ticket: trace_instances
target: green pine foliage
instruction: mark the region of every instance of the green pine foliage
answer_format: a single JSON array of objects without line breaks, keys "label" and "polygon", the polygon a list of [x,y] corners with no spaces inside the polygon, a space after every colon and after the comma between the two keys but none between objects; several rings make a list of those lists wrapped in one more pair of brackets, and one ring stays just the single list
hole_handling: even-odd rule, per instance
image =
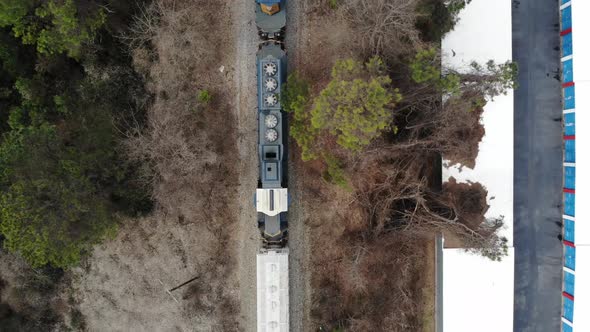
[{"label": "green pine foliage", "polygon": [[20,24],[29,11],[33,6],[33,0],[0,0],[0,28]]},{"label": "green pine foliage", "polygon": [[[516,83],[518,72],[517,64],[509,61],[505,63],[499,64],[490,59],[485,65],[474,62],[470,63],[469,67],[462,71],[458,71],[452,68],[441,68],[440,58],[438,55],[439,51],[434,48],[429,48],[424,50],[419,51],[412,60],[409,65],[413,79],[416,83],[425,84],[431,84],[437,88],[441,93],[453,97],[464,97],[473,98],[475,103],[479,105],[487,98],[492,98],[502,94],[506,94],[509,89],[513,89],[517,87]],[[478,102],[474,99],[480,99]]]},{"label": "green pine foliage", "polygon": [[391,79],[383,73],[383,64],[379,58],[374,58],[365,64],[351,59],[337,61],[332,70],[332,79],[325,88],[314,101],[314,106],[311,111],[311,126],[319,130],[323,130],[336,137],[336,142],[345,149],[353,152],[357,152],[367,145],[390,125],[392,116],[392,106],[401,100],[401,95],[397,89],[390,88]]},{"label": "green pine foliage", "polygon": [[421,0],[416,10],[421,14],[418,17],[416,25],[421,32],[423,40],[439,43],[446,33],[452,31],[459,20],[458,15],[472,0]]},{"label": "green pine foliage", "polygon": [[346,190],[351,191],[352,189],[345,171],[342,166],[341,161],[332,155],[328,153],[324,153],[323,158],[326,164],[326,169],[323,175],[324,180],[341,187]]},{"label": "green pine foliage", "polygon": [[[0,0],[0,233],[5,248],[20,255],[35,267],[48,265],[61,268],[73,267],[91,250],[92,246],[113,235],[122,215],[135,215],[149,211],[151,203],[147,188],[139,181],[138,166],[128,161],[119,147],[125,123],[144,120],[141,107],[148,99],[141,77],[132,70],[130,58],[116,37],[123,17],[109,18],[98,5],[76,0]],[[93,38],[99,29],[108,22],[109,30],[102,30],[100,41]]]},{"label": "green pine foliage", "polygon": [[82,18],[78,13],[78,9],[73,0],[52,0],[41,2],[34,2],[30,0],[0,0],[0,27],[11,27],[15,36],[20,38],[24,44],[35,45],[39,53],[47,55],[66,54],[70,57],[77,59],[81,56],[83,46],[93,41],[98,31],[106,21],[106,13],[102,8],[98,8],[92,13]]},{"label": "green pine foliage", "polygon": [[0,147],[0,166],[2,170],[0,177],[1,194],[0,231],[5,237],[4,245],[9,250],[20,253],[34,267],[50,264],[57,267],[69,267],[77,264],[81,257],[89,248],[116,230],[116,222],[108,215],[108,200],[95,194],[97,189],[87,175],[89,171],[81,160],[80,151],[66,147],[59,137],[55,127],[48,124],[44,124],[38,127],[31,126],[9,133]]},{"label": "green pine foliage", "polygon": [[398,90],[391,87],[391,80],[384,72],[383,62],[380,58],[376,57],[364,63],[351,59],[337,61],[332,69],[331,80],[315,99],[310,100],[308,84],[294,73],[289,76],[283,96],[283,105],[286,111],[293,113],[290,130],[291,135],[302,149],[302,160],[311,160],[319,158],[322,154],[322,148],[318,143],[321,136],[332,136],[338,145],[345,150],[354,153],[358,152],[367,145],[385,129],[391,126],[392,112],[394,105],[400,101],[402,97]]},{"label": "green pine foliage", "polygon": [[438,51],[434,48],[429,48],[418,52],[410,64],[410,68],[412,75],[412,79],[417,83],[431,83],[433,84],[444,93],[454,95],[460,93],[460,77],[456,74],[453,73],[445,75],[441,74],[441,69],[440,60],[438,56]]},{"label": "green pine foliage", "polygon": [[320,132],[309,125],[310,119],[310,114],[308,111],[310,100],[309,84],[296,73],[291,73],[288,78],[286,86],[284,87],[282,95],[282,104],[285,111],[292,114],[292,118],[290,122],[290,134],[298,144],[302,151],[302,160],[308,160],[316,159],[318,157],[314,149],[314,142]]},{"label": "green pine foliage", "polygon": [[37,48],[40,53],[45,54],[57,54],[64,53],[73,58],[79,58],[81,54],[81,49],[84,44],[91,42],[94,38],[98,29],[104,25],[106,19],[106,15],[103,9],[101,8],[81,22],[77,13],[77,8],[72,0],[67,0],[62,3],[54,1],[49,2],[44,6],[37,8],[36,14],[39,18],[52,22],[45,28],[40,30],[37,37]]}]

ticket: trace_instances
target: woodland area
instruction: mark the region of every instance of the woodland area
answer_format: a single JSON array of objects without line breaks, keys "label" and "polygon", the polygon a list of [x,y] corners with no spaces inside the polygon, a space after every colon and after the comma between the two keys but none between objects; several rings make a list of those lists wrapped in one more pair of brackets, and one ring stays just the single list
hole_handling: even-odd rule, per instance
[{"label": "woodland area", "polygon": [[135,214],[151,210],[150,197],[138,181],[138,167],[127,160],[120,149],[122,124],[132,115],[141,119],[141,109],[149,98],[141,78],[130,66],[130,58],[118,38],[125,28],[124,22],[133,10],[129,5],[81,1],[37,1],[3,0],[0,4],[0,57],[2,61],[1,118],[2,141],[0,147],[0,201],[2,206],[0,228],[5,249],[21,254],[34,268],[49,265],[60,269],[76,265],[89,247],[116,232],[116,214]]},{"label": "woodland area", "polygon": [[[216,0],[138,1],[90,0],[0,0],[0,240],[0,331],[68,331],[193,330],[240,331],[239,296],[233,243],[237,243],[239,164],[235,163],[237,136],[234,99],[226,91],[235,84],[235,45],[232,7]],[[173,292],[167,291],[189,280],[196,281]],[[219,121],[220,110],[226,122]]]},{"label": "woodland area", "polygon": [[[122,148],[126,121],[143,121],[144,108],[151,98],[145,88],[142,77],[135,72],[126,46],[119,37],[125,32],[139,2],[62,0],[0,0],[0,241],[4,250],[22,257],[29,267],[19,267],[29,271],[21,276],[20,288],[23,304],[13,309],[8,304],[0,303],[0,324],[2,330],[31,331],[46,330],[59,320],[48,304],[58,289],[64,270],[78,265],[88,254],[94,245],[114,236],[123,216],[135,216],[147,213],[153,208],[149,188],[141,180],[139,163],[131,162]],[[18,265],[6,265],[2,268],[19,270]]]},{"label": "woodland area", "polygon": [[483,217],[488,209],[486,188],[478,183],[441,183],[441,156],[453,163],[473,168],[478,152],[478,145],[485,133],[480,121],[485,102],[515,87],[517,68],[514,63],[472,63],[467,70],[441,67],[440,39],[456,25],[458,14],[470,1],[406,0],[328,0],[308,3],[308,12],[312,12],[310,48],[323,51],[304,53],[289,77],[282,104],[291,115],[290,133],[298,148],[308,198],[304,207],[311,216],[308,220],[314,250],[323,255],[312,255],[312,327],[325,331],[430,331],[434,328],[426,290],[434,280],[426,280],[427,260],[435,234],[443,233],[469,249],[493,260],[500,260],[507,252],[506,240],[496,233],[503,225],[502,216],[490,219]]},{"label": "woodland area", "polygon": [[[255,220],[242,206],[250,202],[257,175],[255,153],[247,149],[255,139],[255,86],[254,69],[239,61],[250,61],[256,48],[242,44],[235,31],[243,31],[251,19],[235,1],[191,0],[126,1],[106,0],[0,0],[0,326],[10,331],[113,330],[129,329],[243,331],[244,309],[253,307],[237,285],[255,274],[241,271],[238,252],[254,252],[259,243],[254,222],[251,234],[242,230],[239,221]],[[467,0],[302,0],[300,35],[312,36],[297,46],[298,61],[292,68],[283,102],[291,117],[292,158],[303,193],[301,205],[307,216],[306,225],[313,234],[309,245],[319,254],[303,269],[310,272],[312,331],[428,331],[425,303],[427,242],[438,232],[450,233],[472,249],[493,259],[502,259],[506,241],[495,234],[503,220],[485,220],[487,190],[479,184],[447,183],[443,187],[437,179],[441,156],[468,167],[473,166],[484,130],[479,122],[485,101],[514,87],[515,64],[472,64],[469,72],[440,67],[440,38],[452,29]],[[188,280],[198,280],[173,294],[165,291]],[[236,100],[232,89],[247,89]],[[236,155],[253,163],[235,163]],[[255,30],[248,32],[256,43]]]}]

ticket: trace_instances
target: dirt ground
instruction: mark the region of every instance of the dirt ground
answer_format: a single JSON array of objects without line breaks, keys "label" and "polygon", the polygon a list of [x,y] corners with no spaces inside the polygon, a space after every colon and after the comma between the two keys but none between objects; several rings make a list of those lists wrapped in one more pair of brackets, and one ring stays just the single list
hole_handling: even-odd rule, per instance
[{"label": "dirt ground", "polygon": [[257,218],[253,203],[253,197],[258,180],[257,127],[257,95],[255,55],[257,50],[258,37],[254,19],[254,10],[252,1],[234,1],[230,0],[236,18],[234,32],[236,36],[237,50],[235,59],[236,73],[235,88],[236,94],[236,120],[238,127],[239,175],[240,183],[238,198],[239,206],[238,226],[235,232],[234,252],[238,260],[238,273],[241,325],[245,331],[256,331],[256,253],[261,244],[260,235],[257,228]]},{"label": "dirt ground", "polygon": [[[69,275],[72,290],[62,291],[61,304],[71,295],[74,305],[81,311],[88,331],[256,331],[256,253],[260,245],[252,199],[257,180],[255,53],[258,45],[252,0],[162,0],[167,11],[154,33],[154,52],[140,48],[135,54],[136,66],[145,73],[155,100],[149,111],[149,130],[133,143],[138,155],[147,159],[156,173],[151,175],[157,207],[153,214],[142,218],[124,221],[116,237],[97,247],[88,261]],[[301,162],[295,142],[290,142],[289,187],[291,199],[289,218],[290,280],[290,312],[291,332],[311,332],[326,324],[319,317],[337,303],[325,302],[330,286],[319,283],[323,273],[340,272],[338,263],[329,260],[340,256],[338,250],[348,225],[361,217],[361,212],[353,206],[352,193],[321,181],[321,172],[312,165]],[[349,27],[318,13],[315,0],[289,1],[286,45],[290,72],[297,70],[319,85],[329,79],[330,68],[336,59],[355,56],[354,47],[346,37],[352,33]],[[433,331],[434,258],[430,242],[419,249],[421,276],[411,287],[419,291],[424,317],[419,317],[424,331]],[[214,97],[209,105],[200,105],[195,96],[203,89],[210,91]],[[4,263],[0,266],[13,266],[19,262]],[[189,280],[186,286],[171,290]],[[11,275],[2,271],[2,279]],[[387,305],[395,308],[396,301]]]},{"label": "dirt ground", "polygon": [[[364,249],[352,250],[345,245],[347,241],[357,241],[346,236],[362,226],[362,211],[355,206],[353,193],[325,182],[321,178],[321,168],[315,163],[301,162],[295,142],[291,142],[290,179],[290,191],[293,198],[290,210],[290,243],[292,255],[291,270],[291,314],[293,331],[316,331],[323,326],[324,330],[340,326],[343,317],[351,321],[343,324],[351,331],[434,331],[434,284],[435,280],[434,241],[422,239],[410,245],[406,243],[413,240],[389,236],[389,240],[378,240],[391,251],[374,253],[392,261],[386,264],[373,261],[362,253]],[[289,51],[290,71],[298,71],[309,81],[313,82],[312,90],[318,91],[329,79],[330,70],[336,59],[358,57],[357,45],[351,44],[350,36],[355,32],[330,12],[318,7],[319,1],[303,0],[295,3],[289,12],[292,22],[287,33],[287,47]],[[384,309],[376,318],[384,323],[376,330],[363,320],[372,314],[360,313],[373,306],[380,307],[379,302]],[[392,287],[387,297],[372,293],[371,285],[363,285],[368,281]],[[384,272],[388,281],[366,277],[362,269],[376,269],[372,273]],[[398,315],[405,316],[404,309],[410,317],[406,319],[412,325],[398,326]],[[410,252],[407,257],[392,254],[397,250]],[[350,301],[364,303],[355,310],[347,311],[355,306]],[[292,239],[294,231],[302,237],[296,240]],[[363,295],[346,296],[355,292]],[[415,299],[407,302],[407,295]],[[367,293],[371,300],[365,301]],[[292,15],[295,10],[300,15]],[[397,292],[398,288],[406,291]]]},{"label": "dirt ground", "polygon": [[436,318],[435,313],[436,297],[436,242],[433,240],[425,243],[426,248],[425,266],[423,278],[422,293],[423,322],[422,326],[423,332],[435,332],[436,328]]},{"label": "dirt ground", "polygon": [[[150,126],[142,138],[133,143],[138,146],[145,145],[144,152],[156,171],[154,196],[158,206],[154,214],[138,220],[126,221],[115,239],[97,248],[85,267],[76,271],[73,284],[81,312],[90,331],[255,331],[256,301],[255,254],[260,242],[251,201],[257,178],[256,146],[255,69],[256,33],[253,20],[254,12],[250,1],[163,1],[167,14],[163,15],[153,40],[156,56],[141,56],[146,50],[137,50],[136,64],[146,72],[156,99],[149,112]],[[200,105],[196,97],[199,90],[210,91],[214,98],[209,105]],[[170,291],[174,287],[192,279],[186,286]]]},{"label": "dirt ground", "polygon": [[[132,156],[145,161],[151,170],[146,173],[146,181],[151,181],[157,209],[149,216],[122,221],[117,236],[97,247],[87,261],[69,273],[53,302],[68,326],[72,308],[80,311],[82,330],[94,331],[256,331],[256,273],[255,256],[261,242],[251,201],[257,181],[256,78],[255,56],[258,40],[254,20],[254,10],[252,1],[161,0],[157,11],[164,13],[159,20],[151,22],[146,33],[152,41],[150,47],[139,47],[133,52],[136,69],[144,74],[155,99],[148,112],[148,126],[127,142]],[[313,331],[309,318],[310,302],[308,228],[304,222],[306,215],[299,200],[303,195],[296,162],[291,162],[290,188],[294,203],[291,208],[290,249],[291,315],[292,331]],[[301,25],[302,4],[290,1],[289,25]],[[296,27],[289,31],[288,50],[294,50],[302,36]],[[200,90],[208,90],[214,98],[208,105],[199,104],[196,97]],[[2,266],[25,268],[14,258],[9,256]],[[17,304],[7,296],[13,287],[8,281],[3,287],[4,300]],[[2,270],[2,277],[9,280],[18,278]],[[146,11],[146,17],[152,17],[152,12]]]}]

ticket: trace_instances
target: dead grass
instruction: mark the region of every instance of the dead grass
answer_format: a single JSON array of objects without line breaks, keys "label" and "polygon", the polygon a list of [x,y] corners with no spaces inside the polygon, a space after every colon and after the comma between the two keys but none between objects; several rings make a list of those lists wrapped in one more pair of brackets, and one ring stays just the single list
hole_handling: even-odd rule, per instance
[{"label": "dead grass", "polygon": [[311,244],[316,252],[321,252],[321,255],[312,255],[312,274],[311,278],[312,294],[312,318],[315,328],[322,327],[329,331],[334,328],[343,328],[347,331],[420,331],[422,327],[424,285],[428,284],[429,276],[424,274],[428,263],[426,258],[430,249],[428,237],[419,237],[409,238],[402,233],[391,233],[374,236],[367,232],[364,210],[356,204],[352,193],[314,180],[320,174],[306,173],[304,206],[310,217],[306,222],[311,231]]},{"label": "dead grass", "polygon": [[422,317],[422,332],[436,332],[436,318],[435,314],[436,300],[436,244],[433,238],[424,243],[426,249],[425,252],[426,256],[424,261],[425,263],[425,267],[423,273],[421,289],[422,289],[421,304],[423,314]]},{"label": "dead grass", "polygon": [[346,21],[342,20],[340,15],[335,11],[328,11],[321,14],[310,9],[309,11],[303,14],[306,28],[309,33],[304,36],[304,46],[296,51],[300,53],[299,58],[303,63],[295,69],[303,75],[308,81],[313,82],[316,90],[323,87],[330,79],[330,71],[325,69],[332,67],[336,60],[345,58],[358,57],[358,52],[359,44],[349,38],[354,34],[353,30]]},{"label": "dead grass", "polygon": [[[456,152],[448,154],[457,162],[474,161],[483,132],[479,123],[481,109],[464,114],[471,107],[455,104],[441,116],[440,94],[419,90],[414,83],[408,100],[418,107],[395,110],[405,122],[399,121],[400,133],[377,140],[360,156],[340,156],[350,181],[351,191],[322,182],[323,165],[317,162],[305,163],[298,161],[300,172],[298,179],[303,189],[303,208],[309,216],[305,221],[311,235],[309,246],[319,255],[311,254],[311,316],[313,328],[328,331],[340,328],[346,331],[434,331],[434,233],[456,224],[457,229],[462,230],[467,226],[478,227],[486,208],[479,204],[486,194],[485,189],[478,185],[456,188],[444,188],[444,195],[431,188],[441,185],[435,181],[434,162],[441,150]],[[382,43],[383,38],[417,38],[417,34],[403,37],[377,36],[375,40],[362,42],[366,32],[357,29],[372,29],[352,19],[355,13],[326,9],[327,3],[306,1],[307,7],[315,11],[305,16],[305,34],[299,39],[297,71],[312,84],[312,95],[322,89],[330,78],[330,69],[336,59],[347,58],[361,59],[369,53],[387,52],[386,60],[393,63],[395,84],[409,83],[410,77],[406,69],[397,71],[401,64],[394,62],[408,53],[408,45],[404,49],[386,50]],[[368,22],[376,25],[378,35],[388,26],[390,17],[380,16]],[[416,1],[378,1],[384,7],[397,4],[403,9],[414,8]],[[351,10],[359,6],[374,14],[365,1],[350,0],[341,2]],[[411,26],[414,18],[405,15],[404,24]],[[429,92],[427,99],[423,98],[423,92]],[[455,222],[459,213],[463,219]],[[410,49],[421,43],[416,41]],[[473,199],[465,200],[472,193]]]},{"label": "dead grass", "polygon": [[[422,288],[429,281],[423,278],[426,253],[430,248],[419,238],[409,239],[394,233],[372,236],[368,231],[367,214],[363,207],[359,205],[354,193],[329,184],[322,180],[322,166],[315,163],[302,163],[299,159],[297,149],[293,149],[297,160],[299,173],[298,178],[302,189],[301,204],[307,215],[305,222],[310,234],[309,245],[316,254],[311,255],[310,269],[311,277],[311,329],[316,330],[321,327],[328,331],[334,328],[343,328],[347,331],[420,331],[423,319]],[[330,78],[330,69],[337,58],[359,58],[363,47],[354,37],[355,32],[336,11],[325,10],[317,11],[313,1],[307,1],[306,7],[315,10],[304,17],[306,33],[300,39],[297,51],[298,65],[296,69],[313,84],[312,89],[317,92]],[[364,174],[358,173],[359,181]]]},{"label": "dead grass", "polygon": [[[142,25],[148,29],[138,42],[132,43],[135,67],[146,76],[148,88],[155,98],[148,111],[146,127],[129,124],[127,147],[130,156],[144,165],[144,181],[153,188],[152,196],[157,205],[154,214],[137,220],[126,220],[116,238],[97,248],[85,268],[76,271],[76,292],[89,330],[104,331],[240,331],[238,284],[236,277],[236,258],[232,249],[232,238],[238,218],[238,171],[236,163],[238,133],[234,111],[233,70],[235,44],[230,1],[196,0],[156,0],[141,19],[156,20]],[[206,105],[199,102],[197,97],[200,90],[208,90],[214,98]],[[168,293],[170,289],[192,278],[197,278],[182,288]]]},{"label": "dead grass", "polygon": [[65,330],[68,325],[64,317],[68,315],[69,306],[67,302],[67,297],[70,293],[63,287],[69,284],[68,277],[64,278],[61,270],[47,268],[43,269],[32,269],[21,257],[0,249],[0,307],[0,331],[34,331]]},{"label": "dead grass", "polygon": [[[74,284],[80,301],[80,310],[86,317],[90,330],[127,331],[170,330],[225,331],[237,331],[235,295],[231,291],[235,289],[231,276],[235,266],[235,261],[222,246],[227,245],[227,237],[207,230],[196,221],[182,221],[176,217],[162,215],[129,222],[119,233],[116,239],[96,249],[86,269],[76,271],[77,280]],[[169,294],[167,290],[197,276],[195,281]],[[221,265],[218,260],[224,260]]]}]

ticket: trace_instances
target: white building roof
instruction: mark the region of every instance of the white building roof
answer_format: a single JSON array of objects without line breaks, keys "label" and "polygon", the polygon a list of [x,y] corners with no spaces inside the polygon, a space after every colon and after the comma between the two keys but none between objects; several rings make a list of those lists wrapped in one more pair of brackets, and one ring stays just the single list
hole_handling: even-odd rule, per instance
[{"label": "white building roof", "polygon": [[466,332],[470,331],[485,332],[503,332],[512,331],[513,327],[514,275],[514,249],[509,247],[509,255],[499,262],[483,259],[479,256],[466,252],[462,249],[443,249],[443,332]]},{"label": "white building roof", "polygon": [[[474,170],[467,167],[449,166],[449,161],[443,161],[443,182],[453,177],[459,182],[479,182],[487,189],[489,209],[485,217],[493,218],[503,216],[506,227],[500,233],[509,239],[508,256],[503,258],[501,262],[495,262],[479,255],[472,254],[460,249],[443,249],[443,306],[442,322],[444,332],[464,332],[469,331],[488,332],[504,332],[513,331],[514,284],[513,213],[513,94],[510,90],[507,95],[499,96],[487,102],[482,117],[482,122],[485,128],[485,134],[479,146],[479,152]],[[484,64],[491,59],[500,64],[512,60],[512,45],[511,0],[473,0],[460,14],[460,20],[454,29],[442,40],[443,64],[458,69],[467,68],[472,61]]]},{"label": "white building roof", "polygon": [[590,33],[590,20],[588,20],[588,13],[590,13],[590,4],[588,1],[580,0],[571,0],[572,10],[572,31],[574,66],[574,79],[577,87],[578,81],[590,81],[590,60],[590,45],[588,42],[587,38]]},{"label": "white building roof", "polygon": [[288,249],[278,249],[276,250],[264,250],[257,254],[257,332],[289,332],[289,281],[288,258]]},{"label": "white building roof", "polygon": [[[513,95],[511,90],[507,95],[499,96],[488,102],[484,108],[482,119],[485,129],[485,134],[479,146],[479,151],[474,169],[459,166],[443,167],[443,181],[448,181],[449,177],[454,177],[459,182],[480,182],[488,191],[488,203],[490,207],[485,217],[493,218],[503,216],[506,227],[500,233],[509,239],[508,245],[512,247],[513,233]],[[473,0],[460,14],[460,19],[454,30],[447,34],[442,43],[443,60],[444,65],[456,68],[466,68],[473,60],[483,64],[490,60],[494,60],[498,63],[503,63],[512,59],[511,0]],[[444,165],[448,165],[448,161],[444,161]]]},{"label": "white building roof", "polygon": [[[453,31],[449,32],[442,41],[443,57],[443,62],[454,67],[468,66],[473,60],[483,64],[492,59],[498,62],[504,62],[512,59],[512,29],[511,2],[504,0],[491,1],[487,0],[474,0],[460,12],[460,19]],[[456,53],[454,57],[452,51]]]},{"label": "white building roof", "polygon": [[590,325],[590,264],[586,263],[590,261],[590,246],[586,245],[576,247],[575,294],[574,309],[574,331],[587,331]]}]

